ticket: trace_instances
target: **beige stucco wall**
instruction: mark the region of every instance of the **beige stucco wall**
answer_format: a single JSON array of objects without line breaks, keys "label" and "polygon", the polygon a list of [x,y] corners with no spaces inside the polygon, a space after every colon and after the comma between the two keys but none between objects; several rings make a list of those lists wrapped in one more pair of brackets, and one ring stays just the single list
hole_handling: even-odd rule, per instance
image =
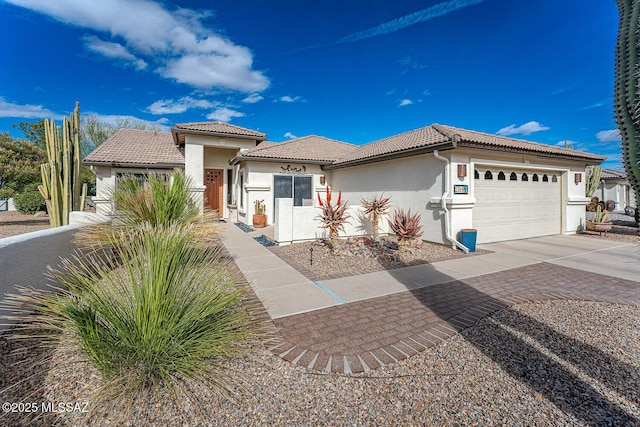
[{"label": "beige stucco wall", "polygon": [[423,239],[441,243],[445,242],[443,223],[441,217],[442,213],[438,206],[433,206],[430,202],[432,198],[440,198],[443,193],[443,173],[445,164],[435,159],[432,154],[425,154],[346,168],[331,170],[327,180],[334,191],[342,191],[343,197],[351,206],[360,205],[361,198],[367,198],[384,193],[384,197],[391,197],[390,202],[392,206],[391,214],[399,208],[420,214],[423,228]]},{"label": "beige stucco wall", "polygon": [[[294,162],[286,163],[249,161],[240,163],[239,171],[244,177],[244,187],[241,194],[243,198],[242,209],[238,200],[238,220],[246,224],[252,224],[252,217],[254,213],[254,204],[256,200],[264,201],[266,206],[267,224],[273,224],[274,218],[274,193],[273,189],[274,181],[274,175],[285,175],[308,176],[312,176],[312,199],[315,207],[317,203],[317,196],[318,192],[323,192],[325,188],[320,182],[320,177],[326,175],[319,165],[307,164],[303,162],[298,163]],[[299,169],[303,167],[307,170],[302,173],[294,173],[282,170],[288,167]]]}]

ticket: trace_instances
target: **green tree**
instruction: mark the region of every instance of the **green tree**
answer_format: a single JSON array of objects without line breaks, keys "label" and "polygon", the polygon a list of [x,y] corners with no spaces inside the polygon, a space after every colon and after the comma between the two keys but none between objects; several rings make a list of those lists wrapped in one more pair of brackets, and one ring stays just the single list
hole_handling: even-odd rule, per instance
[{"label": "green tree", "polygon": [[83,154],[87,154],[99,146],[112,136],[116,131],[122,128],[156,131],[161,131],[162,127],[160,125],[131,118],[117,118],[113,124],[99,119],[97,115],[88,115],[83,120],[81,126],[81,135]]},{"label": "green tree", "polygon": [[17,192],[21,192],[28,184],[40,181],[40,164],[46,161],[46,152],[40,145],[34,142],[20,139],[13,139],[7,131],[0,133],[0,189],[7,195]]},{"label": "green tree", "polygon": [[44,149],[45,145],[44,119],[42,119],[34,122],[22,122],[13,125],[13,129],[14,128],[21,131],[24,136],[24,140],[34,143],[40,147]]},{"label": "green tree", "polygon": [[[629,181],[636,194],[636,200],[640,202],[640,93],[638,89],[640,85],[640,3],[636,0],[617,0],[619,11],[619,30],[616,50],[614,104],[616,119],[620,132],[622,144],[622,157]],[[640,221],[640,209],[636,209],[635,217],[636,221]]]}]

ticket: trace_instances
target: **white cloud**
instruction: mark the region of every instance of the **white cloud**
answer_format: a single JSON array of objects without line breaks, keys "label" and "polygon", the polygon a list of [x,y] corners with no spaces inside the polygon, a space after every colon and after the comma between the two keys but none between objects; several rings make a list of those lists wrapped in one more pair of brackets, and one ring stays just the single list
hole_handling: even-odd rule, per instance
[{"label": "white cloud", "polygon": [[210,120],[218,121],[223,122],[229,122],[232,118],[239,117],[243,117],[246,115],[243,113],[226,107],[222,107],[207,115],[206,118]]},{"label": "white cloud", "polygon": [[454,12],[460,9],[482,3],[485,0],[449,0],[451,1],[442,2],[421,10],[392,20],[379,25],[375,27],[346,36],[340,39],[337,43],[353,42],[395,32],[402,29]]},{"label": "white cloud", "polygon": [[196,99],[186,96],[188,97],[183,97],[177,100],[171,99],[158,100],[148,106],[146,110],[152,114],[156,115],[165,114],[170,114],[183,113],[190,109],[196,108],[207,109],[211,109],[216,107],[220,104],[203,99]]},{"label": "white cloud", "polygon": [[126,47],[118,43],[104,41],[95,36],[86,35],[83,38],[85,48],[105,57],[115,59],[121,59],[139,70],[144,70],[148,64],[143,60],[130,53]]},{"label": "white cloud", "polygon": [[279,101],[288,103],[292,103],[302,101],[302,97],[298,96],[293,97],[286,95],[279,98]]},{"label": "white cloud", "polygon": [[426,88],[423,92],[423,95],[428,96],[432,95],[431,94],[431,92],[427,89]]},{"label": "white cloud", "polygon": [[252,93],[247,97],[242,100],[242,102],[251,104],[256,103],[264,99],[262,96],[256,93]]},{"label": "white cloud", "polygon": [[519,126],[514,125],[516,124],[512,124],[499,130],[496,134],[507,136],[518,134],[526,135],[530,135],[531,133],[548,130],[551,128],[542,125],[536,121],[531,121]]},{"label": "white cloud", "polygon": [[250,93],[263,91],[269,84],[268,78],[261,72],[252,69],[253,60],[251,51],[247,47],[238,45],[204,25],[203,21],[212,16],[212,12],[187,9],[171,9],[163,2],[148,0],[102,0],[98,2],[89,2],[85,0],[60,0],[52,1],[30,0],[5,0],[11,3],[51,17],[66,24],[88,29],[110,36],[113,42],[102,40],[96,37],[85,39],[85,47],[110,59],[131,59],[139,68],[144,64],[152,63],[156,72],[166,78],[201,89],[224,89]]},{"label": "white cloud", "polygon": [[610,130],[605,130],[601,131],[596,134],[597,139],[601,142],[616,142],[621,140],[621,137],[619,129],[614,129]]},{"label": "white cloud", "polygon": [[8,102],[2,97],[0,97],[0,117],[21,118],[37,119],[48,118],[59,120],[63,119],[63,115],[53,113],[52,111],[40,105],[19,104]]},{"label": "white cloud", "polygon": [[299,138],[297,136],[290,132],[286,132],[284,135],[284,137],[291,139]]},{"label": "white cloud", "polygon": [[409,99],[404,99],[400,101],[399,105],[400,107],[410,105],[414,104],[413,103],[413,101]]}]

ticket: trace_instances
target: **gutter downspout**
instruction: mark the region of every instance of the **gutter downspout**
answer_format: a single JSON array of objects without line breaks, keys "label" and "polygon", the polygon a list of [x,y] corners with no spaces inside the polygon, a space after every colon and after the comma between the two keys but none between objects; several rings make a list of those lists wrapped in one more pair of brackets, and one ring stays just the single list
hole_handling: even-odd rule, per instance
[{"label": "gutter downspout", "polygon": [[[465,253],[469,253],[469,249],[461,243],[455,240],[451,235],[449,223],[449,211],[446,205],[446,200],[449,194],[448,192],[449,186],[449,167],[450,163],[449,160],[439,155],[438,150],[434,150],[433,153],[435,158],[445,163],[445,190],[441,198],[441,207],[444,212],[445,228],[445,233],[446,237],[452,244],[453,248],[457,247]],[[453,147],[455,148],[457,144],[457,140],[460,138],[457,134],[452,137]]]}]

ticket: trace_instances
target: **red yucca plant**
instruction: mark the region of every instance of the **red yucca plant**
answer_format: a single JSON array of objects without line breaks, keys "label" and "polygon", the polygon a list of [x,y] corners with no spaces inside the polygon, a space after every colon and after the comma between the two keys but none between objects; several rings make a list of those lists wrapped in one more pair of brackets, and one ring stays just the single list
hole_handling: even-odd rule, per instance
[{"label": "red yucca plant", "polygon": [[383,194],[379,197],[375,195],[370,199],[361,199],[361,203],[364,208],[364,214],[369,215],[373,228],[373,236],[374,242],[379,242],[379,229],[378,224],[380,218],[388,213],[390,197],[384,198]]},{"label": "red yucca plant", "polygon": [[346,212],[347,206],[347,202],[342,203],[341,196],[341,192],[339,192],[337,203],[334,205],[331,204],[332,197],[331,190],[327,185],[326,190],[326,199],[323,201],[318,193],[318,200],[321,211],[319,218],[322,224],[321,227],[329,229],[329,234],[332,247],[336,247],[337,243],[338,231],[340,230],[344,231],[344,224],[347,223],[350,217]]},{"label": "red yucca plant", "polygon": [[422,227],[420,223],[421,218],[420,214],[412,214],[410,209],[406,212],[400,208],[394,214],[393,221],[389,221],[390,228],[398,237],[398,244],[403,245],[410,240],[416,238],[421,237],[423,233],[421,231]]}]

